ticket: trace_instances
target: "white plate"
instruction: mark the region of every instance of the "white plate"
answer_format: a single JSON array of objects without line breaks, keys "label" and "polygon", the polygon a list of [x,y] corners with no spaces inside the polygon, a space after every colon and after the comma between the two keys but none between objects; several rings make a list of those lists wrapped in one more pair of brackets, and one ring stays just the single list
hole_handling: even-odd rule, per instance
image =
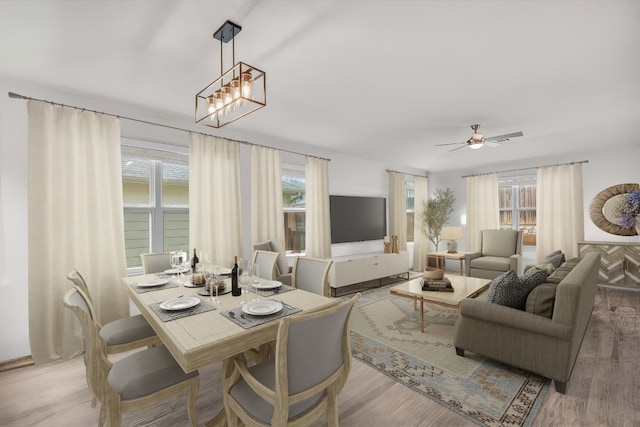
[{"label": "white plate", "polygon": [[282,283],[278,281],[262,280],[260,280],[259,283],[254,283],[253,286],[258,289],[261,290],[275,289],[281,287]]},{"label": "white plate", "polygon": [[278,312],[283,309],[283,304],[277,301],[264,300],[266,301],[259,300],[261,301],[252,301],[242,306],[242,311],[248,314],[259,316],[273,314]]},{"label": "white plate", "polygon": [[230,275],[231,273],[231,269],[229,268],[220,268],[220,274],[223,275]]},{"label": "white plate", "polygon": [[165,270],[164,273],[169,274],[176,274],[189,272],[191,270],[188,268],[184,268],[174,268]]},{"label": "white plate", "polygon": [[174,311],[187,309],[193,307],[197,305],[201,302],[200,298],[191,296],[181,297],[166,301],[160,304],[160,308],[164,310]]},{"label": "white plate", "polygon": [[168,279],[151,279],[153,280],[148,280],[140,282],[139,282],[135,285],[141,288],[152,287],[154,287],[164,285],[168,283]]}]

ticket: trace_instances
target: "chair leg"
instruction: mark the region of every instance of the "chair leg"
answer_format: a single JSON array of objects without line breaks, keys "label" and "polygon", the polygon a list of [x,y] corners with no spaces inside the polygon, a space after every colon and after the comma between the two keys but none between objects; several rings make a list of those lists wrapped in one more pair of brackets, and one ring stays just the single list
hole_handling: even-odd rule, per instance
[{"label": "chair leg", "polygon": [[567,384],[567,382],[560,382],[556,380],[554,380],[554,383],[556,392],[563,394],[566,394]]},{"label": "chair leg", "polygon": [[460,356],[464,357],[465,350],[461,348],[456,347],[455,350],[457,355]]},{"label": "chair leg", "polygon": [[339,427],[339,413],[338,408],[337,393],[334,386],[330,386],[327,392],[328,396],[327,397],[327,422],[329,427]]}]

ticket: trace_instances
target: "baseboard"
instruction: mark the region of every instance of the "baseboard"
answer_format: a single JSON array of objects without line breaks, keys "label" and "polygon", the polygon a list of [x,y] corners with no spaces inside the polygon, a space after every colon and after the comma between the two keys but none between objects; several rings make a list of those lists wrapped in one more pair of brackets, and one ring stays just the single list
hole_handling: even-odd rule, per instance
[{"label": "baseboard", "polygon": [[34,364],[32,357],[30,356],[26,356],[8,361],[0,362],[0,372],[2,372],[27,366],[30,366]]}]

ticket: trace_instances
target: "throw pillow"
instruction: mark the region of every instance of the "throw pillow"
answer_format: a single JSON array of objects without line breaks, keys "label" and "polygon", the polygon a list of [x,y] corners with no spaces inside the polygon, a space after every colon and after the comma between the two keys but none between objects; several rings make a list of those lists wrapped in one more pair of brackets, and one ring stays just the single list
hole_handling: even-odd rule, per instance
[{"label": "throw pillow", "polygon": [[552,319],[557,285],[549,283],[543,283],[533,289],[526,299],[526,311],[535,314],[543,316]]},{"label": "throw pillow", "polygon": [[524,287],[515,272],[511,271],[507,271],[493,280],[489,288],[487,295],[487,301],[493,303],[513,308],[520,309],[524,306],[528,292],[524,292]]},{"label": "throw pillow", "polygon": [[[528,271],[523,275],[520,278],[523,287],[527,290],[527,294],[540,284],[544,283],[547,278],[547,272],[544,270],[535,268]],[[522,309],[525,309],[525,304],[523,304]]]},{"label": "throw pillow", "polygon": [[554,251],[546,256],[546,258],[549,258],[553,256],[561,254],[562,252],[561,250],[557,250],[555,251]]},{"label": "throw pillow", "polygon": [[545,258],[546,259],[542,262],[545,263],[549,263],[553,264],[556,269],[562,265],[565,261],[565,256],[563,253],[561,253]]},{"label": "throw pillow", "polygon": [[550,275],[548,276],[547,281],[551,283],[557,284],[561,282],[569,273],[580,261],[580,258],[572,258],[564,263],[559,267]]}]

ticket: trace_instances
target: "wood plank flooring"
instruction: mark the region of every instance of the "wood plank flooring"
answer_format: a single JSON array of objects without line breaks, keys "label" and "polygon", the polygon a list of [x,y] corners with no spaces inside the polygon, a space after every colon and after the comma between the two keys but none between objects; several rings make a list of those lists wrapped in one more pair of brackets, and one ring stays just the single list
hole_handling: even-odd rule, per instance
[{"label": "wood plank flooring", "polygon": [[[556,393],[552,385],[532,426],[640,426],[640,292],[617,288],[599,287],[596,303],[566,395]],[[99,409],[90,407],[91,399],[85,380],[83,358],[76,358],[70,361],[61,361],[42,366],[29,366],[0,373],[0,426],[89,426],[97,424]],[[348,381],[340,396],[340,422],[342,426],[471,426],[475,424],[397,383],[390,378],[354,359],[353,367]],[[177,398],[146,409],[125,414],[122,421],[125,426],[188,426],[185,398]],[[198,421],[201,426],[222,408],[220,393],[220,363],[200,370],[201,384],[197,402]],[[322,426],[327,424],[321,419],[312,426]]]}]

